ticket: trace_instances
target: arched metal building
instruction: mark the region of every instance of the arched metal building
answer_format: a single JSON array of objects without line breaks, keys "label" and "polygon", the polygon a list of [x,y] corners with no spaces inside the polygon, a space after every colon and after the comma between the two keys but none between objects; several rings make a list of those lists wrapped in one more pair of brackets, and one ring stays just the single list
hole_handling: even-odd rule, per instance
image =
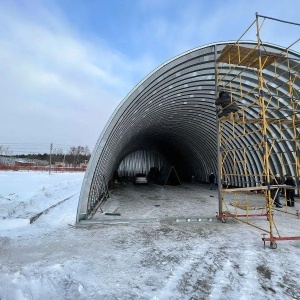
[{"label": "arched metal building", "polygon": [[[161,160],[173,166],[182,180],[188,180],[193,175],[200,181],[206,181],[209,173],[217,171],[217,134],[215,101],[217,92],[215,76],[216,72],[216,58],[225,46],[232,42],[224,42],[206,45],[186,52],[166,62],[153,71],[132,90],[120,104],[111,117],[99,138],[89,163],[84,179],[78,206],[77,223],[81,220],[87,219],[100,203],[105,193],[105,189],[114,172],[125,158],[138,152],[144,151],[145,156],[152,157],[153,162],[159,156]],[[251,69],[243,71],[243,77],[238,82],[234,80],[230,83],[232,87],[242,88],[246,97],[242,101],[251,102],[256,96],[251,92],[257,85],[257,78]],[[288,93],[288,85],[284,84],[289,76],[288,72],[282,72],[282,75],[276,78],[276,87],[280,87],[280,94]],[[300,53],[290,51],[290,63],[298,66],[295,71],[299,72]],[[281,52],[285,48],[269,44],[264,44],[265,50],[273,52]],[[261,159],[254,153],[249,153],[248,159],[251,164],[262,164]],[[264,71],[269,77],[274,75],[274,66],[270,65]],[[257,118],[257,111],[253,109],[247,111],[248,117]],[[253,48],[256,42],[240,42],[246,47]],[[280,146],[288,151],[290,146],[288,142]],[[291,166],[289,172],[296,175],[295,166]],[[276,115],[282,112],[274,110],[273,115],[276,119]],[[295,83],[299,92],[299,77]],[[274,165],[278,164],[280,160],[273,161]],[[151,162],[144,168],[152,167]],[[262,139],[258,135],[256,139]],[[286,65],[282,65],[283,70]]]}]

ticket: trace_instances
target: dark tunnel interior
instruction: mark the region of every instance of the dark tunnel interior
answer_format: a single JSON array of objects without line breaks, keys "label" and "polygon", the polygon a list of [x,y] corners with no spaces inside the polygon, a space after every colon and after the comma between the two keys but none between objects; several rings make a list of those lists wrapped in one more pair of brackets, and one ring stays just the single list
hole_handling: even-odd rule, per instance
[{"label": "dark tunnel interior", "polygon": [[[102,196],[106,185],[113,177],[115,170],[119,172],[121,176],[132,176],[139,172],[148,173],[151,167],[162,169],[164,165],[173,165],[181,181],[190,181],[193,175],[198,182],[207,182],[209,173],[218,173],[217,120],[215,101],[217,96],[216,75],[216,57],[230,42],[212,44],[190,50],[176,57],[161,65],[138,84],[125,98],[115,111],[100,136],[89,163],[81,192],[78,208],[78,215],[85,216],[95,205]],[[257,176],[243,176],[245,161],[247,165],[247,172],[254,174],[260,174],[263,167],[260,152],[249,151],[244,155],[244,150],[260,142],[262,138],[257,124],[247,124],[244,128],[236,132],[242,137],[238,139],[231,139],[232,132],[229,126],[224,125],[222,133],[229,141],[226,147],[230,149],[241,149],[235,156],[228,152],[224,166],[225,172],[232,175],[234,167],[239,174],[234,178],[229,178],[234,186],[241,186],[258,182],[262,179]],[[243,70],[243,77],[237,76],[241,70],[236,68],[223,84],[232,86],[234,98],[238,99],[240,108],[244,109],[257,99],[257,76],[256,71],[251,68]],[[269,113],[271,118],[281,117],[287,104],[284,95],[288,93],[288,86],[284,85],[289,75],[286,71],[287,66],[279,65],[276,69],[271,65],[264,70],[267,76],[271,77],[275,69],[281,74],[268,87],[268,92],[277,93],[278,97],[270,97]],[[274,154],[270,163],[271,168],[276,172],[282,160],[281,153],[285,154],[285,168],[287,173],[295,173],[294,166],[289,164],[293,159],[292,146],[287,142],[273,145]],[[259,117],[259,111],[255,106],[251,106],[245,113],[247,118],[255,119]],[[268,133],[269,138],[279,135],[280,129],[273,125]],[[279,46],[265,44],[266,49],[272,51],[281,51]],[[230,65],[224,65],[222,71],[221,76],[230,71]],[[242,138],[244,130],[254,133],[248,138]],[[254,47],[255,42],[240,42],[245,46]],[[295,88],[299,90],[299,78],[295,78]],[[285,136],[287,141],[292,132],[286,131]],[[239,78],[243,84],[232,79]],[[244,94],[241,98],[238,89]],[[299,54],[293,54],[298,60]],[[280,88],[273,87],[276,83]]]}]

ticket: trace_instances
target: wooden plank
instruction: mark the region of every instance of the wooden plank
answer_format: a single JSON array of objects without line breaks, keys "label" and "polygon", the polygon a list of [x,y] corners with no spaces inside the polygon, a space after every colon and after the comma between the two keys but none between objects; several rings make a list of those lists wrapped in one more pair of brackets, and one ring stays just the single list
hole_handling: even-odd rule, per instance
[{"label": "wooden plank", "polygon": [[[295,120],[293,123],[293,120],[282,119],[272,118],[266,118],[266,123],[271,124],[280,124],[289,125],[291,124],[300,125],[300,120]],[[252,119],[244,118],[245,119],[241,119],[237,122],[242,123],[263,123],[263,119],[261,118]]]},{"label": "wooden plank", "polygon": [[[229,193],[232,192],[238,192],[253,191],[264,190],[268,190],[268,186],[260,186],[256,187],[246,187],[236,188],[224,189],[222,190]],[[280,185],[270,185],[270,189],[286,188],[287,189],[295,189],[298,187],[282,184]]]},{"label": "wooden plank", "polygon": [[[226,116],[219,118],[219,121],[229,121],[237,123],[255,124],[261,124],[263,123],[263,119],[261,118],[234,118],[229,115],[227,116]],[[280,119],[272,118],[266,118],[266,123],[271,124],[276,124],[291,125],[295,124],[296,126],[300,126],[300,120],[295,120],[293,123],[293,120]]]},{"label": "wooden plank", "polygon": [[[257,48],[250,48],[242,46],[236,45],[226,45],[223,49],[217,61],[224,63],[244,66],[248,67],[259,68],[259,54]],[[262,68],[265,68],[274,62],[279,58],[284,57],[284,55],[279,53],[265,51],[261,51],[261,55]]]}]

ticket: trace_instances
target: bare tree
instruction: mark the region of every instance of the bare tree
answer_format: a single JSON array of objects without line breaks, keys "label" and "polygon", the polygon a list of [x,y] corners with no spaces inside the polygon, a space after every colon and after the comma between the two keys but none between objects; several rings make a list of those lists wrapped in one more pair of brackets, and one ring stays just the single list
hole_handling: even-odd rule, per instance
[{"label": "bare tree", "polygon": [[59,155],[63,155],[64,153],[62,149],[63,148],[55,148],[52,150],[52,154]]},{"label": "bare tree", "polygon": [[72,146],[69,151],[69,153],[73,158],[73,166],[75,167],[79,164],[80,160],[80,156],[84,155],[85,148],[82,146],[76,146],[78,147]]},{"label": "bare tree", "polygon": [[84,151],[84,155],[87,157],[89,157],[91,154],[89,149],[88,146],[85,146]]},{"label": "bare tree", "polygon": [[12,154],[12,152],[9,148],[9,146],[6,146],[0,145],[0,155],[2,155],[7,156]]},{"label": "bare tree", "polygon": [[53,148],[52,153],[52,161],[53,163],[58,162],[62,162],[64,157],[64,153],[62,149],[58,147],[57,148]]}]

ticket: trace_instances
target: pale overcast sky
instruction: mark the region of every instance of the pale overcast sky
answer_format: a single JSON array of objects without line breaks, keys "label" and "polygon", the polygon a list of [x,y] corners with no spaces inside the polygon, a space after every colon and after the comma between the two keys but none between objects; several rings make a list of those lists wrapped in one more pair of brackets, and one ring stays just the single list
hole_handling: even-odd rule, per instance
[{"label": "pale overcast sky", "polygon": [[[240,0],[209,0],[76,0],[0,0],[0,94],[1,98],[0,137],[0,144],[13,143],[42,144],[81,145],[93,148],[103,128],[116,107],[133,88],[146,76],[161,64],[185,51],[211,43],[238,39],[255,19],[255,13],[294,22],[300,23],[300,0],[294,0]],[[299,37],[299,27],[295,26],[287,30],[284,25],[276,26],[267,30],[263,41],[281,45],[288,45]]]}]

